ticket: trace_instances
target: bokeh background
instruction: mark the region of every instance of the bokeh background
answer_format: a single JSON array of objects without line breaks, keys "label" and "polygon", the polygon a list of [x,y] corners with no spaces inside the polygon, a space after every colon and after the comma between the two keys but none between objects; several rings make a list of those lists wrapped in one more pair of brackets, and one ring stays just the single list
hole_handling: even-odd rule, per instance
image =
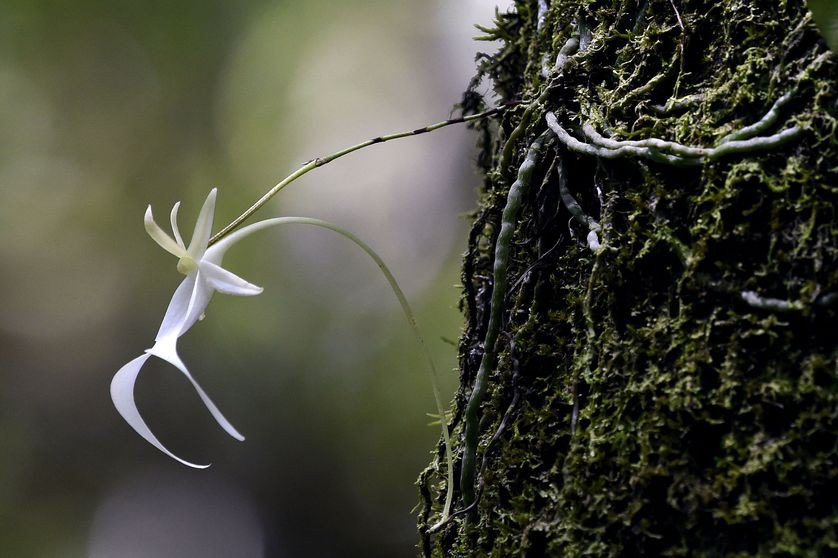
[{"label": "bokeh background", "polygon": [[[474,23],[489,23],[497,4],[494,0],[180,1],[4,0],[0,5],[0,555],[19,557],[156,557],[414,556],[416,480],[439,436],[426,414],[434,409],[428,377],[394,297],[372,263],[352,243],[325,231],[296,227],[274,229],[233,248],[224,266],[266,288],[262,296],[245,299],[216,295],[204,319],[181,340],[180,353],[216,403],[248,439],[241,444],[228,437],[214,423],[185,379],[174,369],[152,361],[143,371],[136,391],[140,409],[161,440],[185,459],[214,464],[205,472],[183,468],[140,439],[114,411],[107,388],[115,370],[150,346],[169,299],[179,281],[174,259],[156,246],[143,231],[142,214],[150,202],[163,223],[173,202],[182,199],[181,228],[189,231],[208,189],[219,186],[216,231],[302,162],[375,135],[414,128],[446,118],[474,70],[474,54],[492,45],[473,43]],[[467,223],[461,216],[474,204],[473,137],[462,127],[372,147],[309,174],[261,210],[257,217],[300,215],[336,220],[369,242],[391,266],[413,304],[443,377],[443,395],[448,400],[456,386],[454,346],[460,329],[458,271]]]}]

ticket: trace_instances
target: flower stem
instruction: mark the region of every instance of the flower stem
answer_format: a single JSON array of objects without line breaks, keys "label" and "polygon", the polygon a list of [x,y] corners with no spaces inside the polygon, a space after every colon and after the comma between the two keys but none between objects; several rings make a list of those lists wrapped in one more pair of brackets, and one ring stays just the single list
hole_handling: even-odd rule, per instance
[{"label": "flower stem", "polygon": [[326,156],[313,159],[307,162],[274,186],[239,216],[213,236],[209,241],[209,245],[213,245],[238,227],[280,191],[294,181],[314,169],[325,165],[345,155],[375,144],[426,133],[455,124],[475,121],[498,113],[511,106],[518,105],[517,101],[475,114],[447,120],[421,128],[372,138],[360,143],[348,147]]}]

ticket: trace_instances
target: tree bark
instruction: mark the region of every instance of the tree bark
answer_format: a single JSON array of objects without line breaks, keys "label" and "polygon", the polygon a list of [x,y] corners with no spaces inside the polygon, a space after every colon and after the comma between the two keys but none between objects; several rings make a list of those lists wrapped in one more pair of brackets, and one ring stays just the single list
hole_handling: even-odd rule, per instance
[{"label": "tree bark", "polygon": [[[453,511],[477,503],[433,532],[446,493],[443,449],[419,479],[421,551],[427,556],[823,556],[836,551],[837,337],[838,282],[835,204],[838,190],[836,59],[816,30],[803,0],[520,0],[485,33],[504,42],[498,54],[479,59],[479,72],[463,102],[464,112],[476,111],[482,102],[474,91],[482,78],[490,79],[502,102],[519,102],[497,121],[478,124],[483,185],[464,260],[462,308],[467,322],[460,343],[460,383],[451,424],[460,480]],[[474,457],[474,478],[461,471]]]}]

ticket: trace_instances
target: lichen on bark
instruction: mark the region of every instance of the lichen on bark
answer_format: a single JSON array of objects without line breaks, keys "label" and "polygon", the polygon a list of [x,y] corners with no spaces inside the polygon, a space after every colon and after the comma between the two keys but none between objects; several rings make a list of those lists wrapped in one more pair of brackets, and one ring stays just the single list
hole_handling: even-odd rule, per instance
[{"label": "lichen on bark", "polygon": [[[553,0],[539,18],[539,2],[519,0],[487,33],[504,41],[499,53],[479,60],[479,75],[491,78],[501,101],[524,101],[496,123],[480,124],[480,167],[485,176],[463,266],[465,330],[460,342],[461,382],[451,426],[462,459],[463,415],[481,359],[491,301],[494,249],[506,196],[529,145],[547,128],[544,116],[549,110],[579,139],[584,123],[619,141],[654,138],[710,148],[728,134],[758,121],[781,95],[792,92],[772,132],[797,124],[804,132],[792,142],[768,151],[734,154],[688,169],[640,158],[603,159],[569,151],[557,140],[545,150],[523,202],[510,249],[498,356],[480,412],[479,499],[473,511],[456,517],[437,533],[427,533],[444,492],[443,454],[419,477],[421,552],[437,556],[741,556],[764,555],[819,556],[838,551],[836,500],[838,409],[837,337],[838,283],[835,201],[838,196],[837,59],[820,37],[802,0],[646,0]],[[562,166],[573,198],[600,228],[601,249],[590,251],[583,228],[562,202],[556,168]],[[557,74],[550,73],[561,47],[575,35],[582,45]],[[504,146],[525,115],[529,118],[512,144],[509,165],[500,165]],[[475,110],[479,101],[469,92],[463,110]]]}]

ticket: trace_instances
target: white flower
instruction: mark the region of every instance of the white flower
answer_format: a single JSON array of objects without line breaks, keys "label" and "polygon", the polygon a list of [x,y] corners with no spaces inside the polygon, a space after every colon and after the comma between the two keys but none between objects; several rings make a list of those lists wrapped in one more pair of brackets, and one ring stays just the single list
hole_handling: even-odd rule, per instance
[{"label": "white flower", "polygon": [[233,242],[230,237],[209,248],[215,205],[216,189],[212,189],[209,194],[200,212],[190,244],[186,248],[176,223],[180,202],[176,203],[171,211],[170,218],[174,239],[165,233],[154,221],[150,205],[145,214],[145,227],[149,235],[163,248],[178,258],[177,269],[186,276],[175,292],[167,309],[153,346],[118,370],[111,382],[111,396],[117,410],[129,424],[145,439],[161,451],[180,462],[191,467],[204,468],[209,465],[198,465],[181,459],[166,448],[151,431],[139,413],[134,398],[134,386],[142,366],[153,355],[171,364],[181,371],[192,384],[205,405],[220,426],[231,436],[240,441],[245,439],[222,414],[189,372],[177,353],[177,340],[201,318],[214,292],[251,297],[262,292],[261,288],[244,280],[220,266],[223,255]]}]

